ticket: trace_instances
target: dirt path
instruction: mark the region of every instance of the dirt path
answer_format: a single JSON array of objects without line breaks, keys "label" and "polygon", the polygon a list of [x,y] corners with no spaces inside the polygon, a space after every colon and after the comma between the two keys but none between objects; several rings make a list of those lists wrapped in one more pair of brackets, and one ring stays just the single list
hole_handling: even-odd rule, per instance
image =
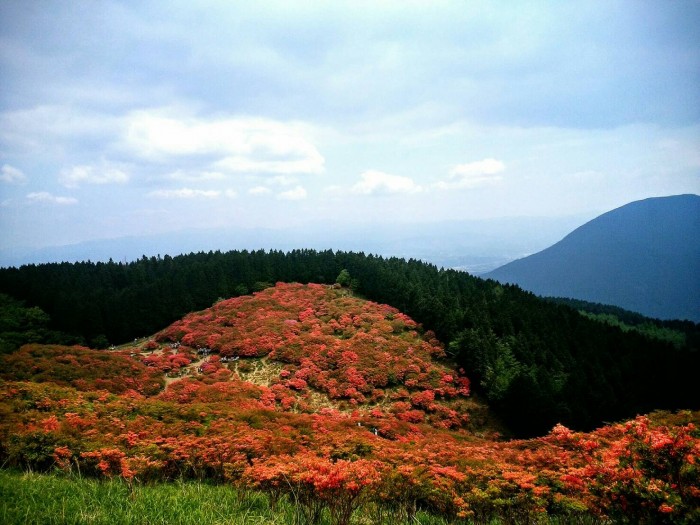
[{"label": "dirt path", "polygon": [[164,378],[165,380],[165,388],[167,389],[168,386],[174,382],[181,380],[185,377],[199,375],[198,369],[201,365],[207,361],[207,357],[202,357],[197,360],[182,368],[179,376],[174,377],[170,377],[166,374]]},{"label": "dirt path", "polygon": [[[244,380],[260,386],[269,387],[274,379],[278,379],[283,367],[282,363],[270,360],[267,356],[254,360],[236,361],[234,370]],[[239,367],[243,362],[256,368],[249,372],[240,371]]]}]

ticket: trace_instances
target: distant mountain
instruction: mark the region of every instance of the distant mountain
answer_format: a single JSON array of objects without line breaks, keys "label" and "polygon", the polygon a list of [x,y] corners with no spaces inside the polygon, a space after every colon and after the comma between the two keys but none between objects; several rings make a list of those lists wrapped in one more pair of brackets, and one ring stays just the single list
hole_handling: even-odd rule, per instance
[{"label": "distant mountain", "polygon": [[506,218],[409,224],[364,224],[355,225],[327,223],[287,229],[243,228],[194,229],[149,235],[94,240],[70,245],[20,249],[0,249],[0,267],[5,267],[54,262],[103,261],[127,262],[160,254],[176,255],[202,251],[214,251],[272,249],[288,251],[302,246],[319,250],[329,249],[370,253],[386,256],[420,259],[442,267],[465,270],[473,274],[483,273],[524,255],[535,252],[549,245],[588,217],[578,215],[563,217],[510,217]]},{"label": "distant mountain", "polygon": [[601,215],[575,230],[559,242],[540,252],[509,263],[483,275],[483,277],[516,284],[525,289],[544,296],[567,297],[614,305],[660,319],[687,319],[700,323],[700,195],[680,195],[636,201]]}]

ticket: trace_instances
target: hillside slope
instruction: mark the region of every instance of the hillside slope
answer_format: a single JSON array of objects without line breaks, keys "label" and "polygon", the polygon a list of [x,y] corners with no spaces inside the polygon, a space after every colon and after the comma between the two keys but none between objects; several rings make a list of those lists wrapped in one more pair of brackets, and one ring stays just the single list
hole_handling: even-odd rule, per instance
[{"label": "hillside slope", "polygon": [[143,361],[156,366],[165,359],[165,371],[178,378],[180,374],[172,362],[188,348],[196,348],[202,358],[198,374],[225,379],[232,373],[242,379],[268,388],[283,408],[314,412],[321,407],[343,410],[372,409],[376,415],[385,413],[404,421],[415,423],[426,422],[442,428],[458,428],[474,424],[469,412],[484,416],[486,407],[469,399],[469,380],[437,360],[446,356],[442,344],[436,340],[432,332],[426,332],[414,321],[394,308],[351,296],[346,289],[316,284],[279,284],[256,294],[222,301],[203,311],[190,314],[157,334],[155,341],[170,344],[161,358],[150,356]]},{"label": "hillside slope", "polygon": [[530,256],[514,261],[488,273],[484,277],[515,284],[525,289],[544,296],[567,297],[614,305],[660,319],[687,319],[700,323],[700,195],[680,195],[668,197],[648,199],[631,203],[606,213],[580,227],[551,247]]},{"label": "hillside slope", "polygon": [[[294,507],[294,517],[283,522],[336,525],[414,523],[419,509],[436,517],[431,523],[460,521],[533,523],[546,521],[581,522],[689,523],[697,520],[700,498],[698,456],[697,412],[661,413],[579,434],[557,424],[546,436],[528,440],[502,441],[485,405],[472,397],[464,372],[452,369],[437,338],[394,307],[361,299],[334,285],[280,283],[253,295],[218,301],[213,307],[189,314],[153,336],[110,350],[93,350],[86,347],[30,344],[0,358],[0,464],[14,468],[79,474],[62,478],[80,483],[92,477],[123,480],[124,507],[142,498],[141,486],[196,480],[235,486],[246,499],[254,489],[265,495],[264,505],[274,510],[282,503]],[[24,521],[26,515],[46,515],[37,509],[55,495],[55,488],[45,497],[35,498],[14,522]],[[217,521],[236,522],[225,506],[218,509]],[[158,519],[129,519],[134,522],[164,521],[159,509]],[[61,497],[60,512],[67,517],[65,498]]]},{"label": "hillside slope", "polygon": [[[97,348],[128,342],[164,328],[190,312],[210,307],[217,298],[239,296],[271,286],[274,282],[333,283],[343,268],[350,273],[357,293],[375,302],[390,305],[434,332],[452,357],[472,380],[472,386],[482,394],[511,430],[521,436],[541,435],[558,422],[582,429],[592,429],[604,422],[658,409],[693,408],[700,406],[700,396],[693,373],[698,367],[696,325],[683,327],[687,343],[674,350],[674,345],[633,332],[626,332],[581,316],[576,310],[544,301],[515,286],[505,286],[453,270],[445,270],[416,260],[386,259],[371,255],[328,251],[296,250],[289,252],[213,252],[174,257],[143,259],[129,264],[113,263],[52,264],[0,270],[0,291],[48,313],[49,328],[78,336]],[[65,344],[67,338],[31,338],[23,341]]]}]

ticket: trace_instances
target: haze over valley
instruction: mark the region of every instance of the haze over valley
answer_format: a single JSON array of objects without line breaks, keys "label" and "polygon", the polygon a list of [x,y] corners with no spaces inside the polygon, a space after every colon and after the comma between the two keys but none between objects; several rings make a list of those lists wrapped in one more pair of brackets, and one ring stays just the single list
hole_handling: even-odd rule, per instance
[{"label": "haze over valley", "polygon": [[460,269],[475,274],[486,272],[510,261],[530,254],[545,248],[557,241],[580,223],[584,218],[576,216],[559,218],[508,218],[450,222],[407,224],[365,224],[354,226],[336,223],[310,224],[303,228],[270,229],[256,228],[211,228],[191,229],[170,233],[97,240],[62,246],[0,250],[0,265],[4,266],[67,261],[133,261],[143,256],[174,255],[200,251],[240,249],[272,249],[288,251],[300,247],[319,249],[337,249],[424,260],[442,267]]}]

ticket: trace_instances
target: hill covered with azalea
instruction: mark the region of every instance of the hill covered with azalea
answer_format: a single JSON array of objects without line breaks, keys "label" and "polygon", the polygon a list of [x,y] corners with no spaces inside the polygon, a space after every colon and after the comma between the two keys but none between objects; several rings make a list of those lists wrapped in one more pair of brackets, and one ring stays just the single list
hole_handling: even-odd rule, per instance
[{"label": "hill covered with azalea", "polygon": [[694,376],[700,365],[700,327],[692,322],[672,321],[660,326],[653,319],[639,322],[662,330],[631,330],[606,318],[580,314],[578,305],[552,304],[514,286],[505,286],[458,271],[441,269],[419,261],[331,251],[295,250],[287,253],[258,251],[209,252],[173,257],[142,258],[131,263],[90,263],[31,265],[0,270],[0,352],[11,352],[24,343],[82,344],[96,348],[125,343],[155,333],[193,311],[210,307],[217,299],[244,296],[282,282],[333,284],[344,269],[349,273],[349,283],[356,294],[378,303],[391,305],[435,333],[443,348],[471,380],[470,390],[478,393],[517,436],[540,436],[559,422],[580,430],[590,430],[604,423],[659,409],[700,408],[700,393]]},{"label": "hill covered with azalea", "polygon": [[700,518],[700,490],[698,413],[655,414],[581,434],[558,424],[543,437],[525,440],[500,440],[501,425],[471,388],[470,381],[434,334],[394,307],[361,299],[341,287],[279,283],[261,292],[220,301],[206,310],[191,313],[152,336],[113,350],[94,350],[86,347],[30,344],[0,358],[0,454],[4,465],[122,480],[129,486],[186,479],[208,480],[241,491],[259,491],[272,507],[292,501],[304,523],[348,524],[355,519],[377,523],[410,522],[419,510],[452,522],[501,520],[522,523],[556,517],[566,520],[690,523]]},{"label": "hill covered with azalea", "polygon": [[[200,353],[213,354],[200,368],[204,374],[225,374],[228,368],[248,380],[268,383],[284,408],[296,407],[303,411],[315,410],[327,400],[348,409],[367,405],[390,411],[401,421],[421,422],[427,419],[436,425],[448,428],[464,426],[469,420],[469,409],[484,410],[467,401],[470,391],[467,377],[435,361],[446,356],[443,347],[431,332],[426,332],[414,321],[392,307],[354,298],[344,290],[313,284],[305,285],[279,283],[274,287],[254,295],[225,300],[202,312],[190,314],[156,335],[156,341],[198,349]],[[239,361],[241,357],[259,359]],[[227,368],[223,366],[225,362],[233,364]]]}]

